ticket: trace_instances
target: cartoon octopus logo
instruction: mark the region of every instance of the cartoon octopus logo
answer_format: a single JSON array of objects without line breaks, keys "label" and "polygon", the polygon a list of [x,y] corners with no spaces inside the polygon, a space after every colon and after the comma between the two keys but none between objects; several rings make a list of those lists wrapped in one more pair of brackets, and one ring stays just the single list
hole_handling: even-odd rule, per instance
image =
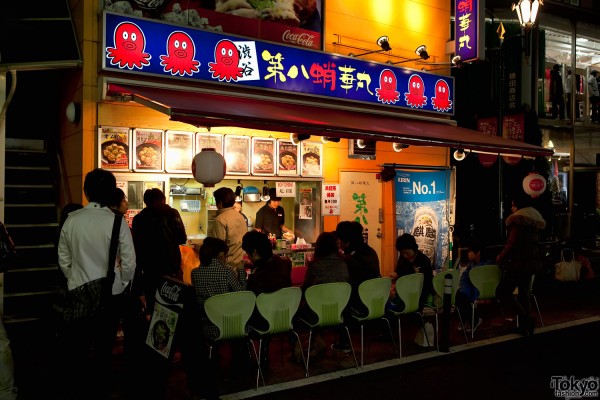
[{"label": "cartoon octopus logo", "polygon": [[419,75],[414,74],[409,78],[408,85],[408,92],[404,94],[407,105],[414,108],[421,108],[427,104],[427,99],[424,95],[425,88],[424,87],[424,83],[422,79]]},{"label": "cartoon octopus logo", "polygon": [[108,47],[106,51],[112,65],[117,65],[121,68],[126,67],[130,69],[137,68],[141,69],[150,64],[151,55],[144,52],[146,43],[145,37],[142,31],[136,24],[129,22],[122,22],[116,28],[114,34],[114,48]]},{"label": "cartoon octopus logo", "polygon": [[164,72],[169,72],[173,75],[181,75],[179,76],[191,75],[198,72],[200,63],[199,61],[194,60],[195,54],[195,47],[194,43],[189,35],[180,31],[172,32],[167,41],[167,55],[160,55],[161,62],[160,65],[164,67]]},{"label": "cartoon octopus logo", "polygon": [[209,71],[212,75],[213,78],[217,78],[221,81],[237,81],[237,79],[243,76],[242,72],[242,68],[238,67],[239,61],[239,53],[234,43],[228,40],[222,40],[217,43],[215,50],[215,62],[209,62]]},{"label": "cartoon octopus logo", "polygon": [[375,89],[377,94],[377,100],[385,104],[395,104],[399,99],[400,94],[397,90],[397,79],[393,71],[385,69],[380,73],[379,84],[380,87]]},{"label": "cartoon octopus logo", "polygon": [[445,80],[441,79],[436,82],[435,89],[435,97],[432,97],[432,104],[434,109],[438,111],[449,111],[452,107],[452,100],[449,99],[450,95],[450,90],[448,84]]}]

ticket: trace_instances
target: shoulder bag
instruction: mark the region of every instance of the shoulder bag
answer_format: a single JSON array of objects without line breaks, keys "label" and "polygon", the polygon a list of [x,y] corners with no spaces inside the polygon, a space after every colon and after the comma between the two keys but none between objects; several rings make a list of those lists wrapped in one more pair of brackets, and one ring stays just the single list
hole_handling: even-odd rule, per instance
[{"label": "shoulder bag", "polygon": [[63,321],[70,322],[85,318],[91,318],[96,316],[102,312],[112,294],[112,288],[115,276],[114,272],[117,248],[121,222],[124,218],[119,215],[115,215],[110,244],[109,253],[107,275],[106,277],[91,281],[67,292],[66,297],[65,307],[63,311]]},{"label": "shoulder bag", "polygon": [[[575,259],[575,255],[572,249],[561,249],[561,261],[555,264],[555,272],[554,276],[556,280],[561,281],[578,281],[580,277],[581,263]],[[570,261],[565,261],[565,257],[564,255],[565,251],[570,251],[571,253]]]}]

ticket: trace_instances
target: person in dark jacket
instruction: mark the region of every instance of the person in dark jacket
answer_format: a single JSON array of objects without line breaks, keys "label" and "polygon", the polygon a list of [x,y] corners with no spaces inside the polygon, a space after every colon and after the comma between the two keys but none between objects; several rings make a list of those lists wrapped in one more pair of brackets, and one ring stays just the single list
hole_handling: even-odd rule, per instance
[{"label": "person in dark jacket", "polygon": [[564,91],[563,82],[562,78],[560,74],[560,66],[557,64],[555,64],[550,72],[550,91],[549,89],[551,104],[552,102],[551,114],[553,119],[560,117],[561,120],[565,118],[565,110]]},{"label": "person in dark jacket", "polygon": [[[419,303],[419,310],[422,311],[429,295],[433,293],[433,272],[431,262],[429,258],[419,250],[414,236],[406,233],[398,237],[396,241],[396,248],[399,254],[396,271],[391,277],[394,279],[414,273],[424,273],[424,281]],[[400,299],[396,295],[396,301]],[[402,303],[400,309],[404,309]]]},{"label": "person in dark jacket", "polygon": [[292,267],[291,260],[277,255],[273,254],[271,243],[266,235],[255,230],[247,233],[243,236],[242,243],[242,248],[246,253],[252,263],[252,272],[249,276],[247,282],[247,290],[253,291],[257,296],[262,293],[268,293],[276,291],[282,288],[291,286],[291,271]]},{"label": "person in dark jacket", "polygon": [[[530,206],[531,200],[523,195],[517,197],[512,201],[511,214],[506,220],[505,224],[509,231],[505,246],[496,258],[497,264],[502,266],[504,272],[501,280],[496,290],[496,295],[502,305],[512,308],[519,318],[519,326],[515,331],[528,337],[534,331],[535,321],[530,315],[529,288],[532,275],[540,271],[541,265],[538,248],[539,240],[539,232],[545,228],[546,223],[540,212]],[[514,296],[514,291],[518,287],[519,297]]]}]

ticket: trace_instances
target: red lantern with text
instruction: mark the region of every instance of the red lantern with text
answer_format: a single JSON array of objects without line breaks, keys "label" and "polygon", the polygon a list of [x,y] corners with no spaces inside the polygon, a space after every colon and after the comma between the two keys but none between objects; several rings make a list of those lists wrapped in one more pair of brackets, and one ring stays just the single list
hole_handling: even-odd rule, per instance
[{"label": "red lantern with text", "polygon": [[226,167],[226,163],[224,157],[220,154],[216,152],[214,148],[204,148],[200,153],[196,154],[192,162],[192,173],[196,181],[201,183],[206,187],[214,187],[216,183],[218,183],[222,181],[225,175]]},{"label": "red lantern with text", "polygon": [[541,175],[536,172],[530,172],[523,180],[523,190],[529,195],[533,198],[536,198],[544,192],[546,188],[546,179]]}]

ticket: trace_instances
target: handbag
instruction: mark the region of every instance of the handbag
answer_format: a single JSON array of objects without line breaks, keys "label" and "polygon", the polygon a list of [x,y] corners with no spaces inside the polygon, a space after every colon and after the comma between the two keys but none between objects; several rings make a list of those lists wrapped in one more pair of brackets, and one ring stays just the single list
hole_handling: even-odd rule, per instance
[{"label": "handbag", "polygon": [[112,294],[112,287],[114,282],[115,274],[114,270],[120,227],[123,217],[119,215],[115,215],[111,237],[107,273],[106,277],[94,280],[81,285],[74,289],[70,290],[66,293],[65,305],[63,311],[63,321],[70,322],[86,318],[91,318],[96,316],[102,312]]},{"label": "handbag", "polygon": [[[572,249],[566,249],[561,249],[561,261],[555,264],[555,270],[554,277],[556,280],[565,282],[568,281],[578,281],[580,277],[581,263],[575,259],[575,255]],[[570,261],[565,261],[565,255],[564,257],[565,250],[571,252]]]}]

